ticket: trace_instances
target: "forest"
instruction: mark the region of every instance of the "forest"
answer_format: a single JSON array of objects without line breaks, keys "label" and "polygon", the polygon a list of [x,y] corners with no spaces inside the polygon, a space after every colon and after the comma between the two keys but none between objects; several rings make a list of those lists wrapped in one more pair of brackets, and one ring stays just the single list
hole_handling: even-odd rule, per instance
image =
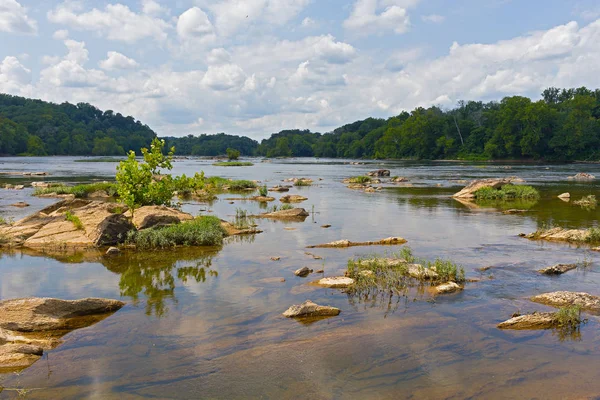
[{"label": "forest", "polygon": [[[286,130],[273,134],[259,143],[247,137],[225,134],[176,137],[166,137],[167,147],[175,146],[177,155],[215,156],[224,154],[227,148],[238,149],[243,156],[359,158],[378,159],[433,159],[587,161],[600,159],[600,89],[592,90],[585,88],[560,89],[552,87],[543,91],[541,99],[536,101],[520,96],[506,97],[499,102],[459,101],[455,108],[446,110],[439,107],[419,108],[385,119],[370,118],[345,125],[327,133],[318,133],[307,130]],[[109,110],[104,112],[84,102],[74,105],[67,103],[57,104],[0,94],[0,155],[117,155],[149,145],[156,134],[149,127],[134,119]]]}]

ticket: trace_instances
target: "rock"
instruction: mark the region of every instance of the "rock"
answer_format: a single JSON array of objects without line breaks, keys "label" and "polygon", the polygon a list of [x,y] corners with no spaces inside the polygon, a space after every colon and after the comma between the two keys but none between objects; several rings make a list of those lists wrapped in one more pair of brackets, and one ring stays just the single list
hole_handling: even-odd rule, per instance
[{"label": "rock", "polygon": [[600,297],[581,292],[556,291],[556,292],[547,293],[534,296],[530,299],[534,302],[556,307],[562,307],[566,306],[577,305],[586,310],[596,312],[600,312]]},{"label": "rock", "polygon": [[294,231],[297,229],[293,227],[285,227],[284,230],[289,231]]},{"label": "rock", "polygon": [[550,275],[559,275],[569,271],[577,268],[577,264],[558,264],[556,265],[544,268],[537,271],[543,274]]},{"label": "rock", "polygon": [[375,193],[377,192],[376,188],[371,187],[367,187],[365,190],[366,193]]},{"label": "rock", "polygon": [[600,247],[595,247],[593,248],[589,249],[592,251],[600,252]]},{"label": "rock", "polygon": [[[144,206],[135,211],[133,219],[133,223],[139,230],[176,224],[194,219],[194,218],[191,214],[185,213],[175,209],[164,206]],[[125,214],[126,218],[131,216],[131,212],[127,211]]]},{"label": "rock", "polygon": [[327,225],[322,225],[321,228],[325,228],[326,229],[331,227],[331,225],[329,224],[325,224]]},{"label": "rock", "polygon": [[512,318],[497,325],[498,328],[503,329],[525,330],[540,329],[548,329],[553,328],[557,324],[555,316],[555,313],[543,312],[517,316]]},{"label": "rock", "polygon": [[322,274],[324,273],[324,269],[320,269],[314,272],[318,274]]},{"label": "rock", "polygon": [[558,196],[558,198],[565,201],[569,201],[571,196],[570,197],[570,193],[566,192],[567,193],[563,193]]},{"label": "rock", "polygon": [[[58,202],[5,228],[1,228],[0,232],[9,238],[16,245],[33,248],[72,247],[91,247],[115,245],[123,241],[127,233],[135,228],[124,215],[113,213],[115,205],[110,203],[77,199]],[[81,223],[83,229],[79,229],[74,223],[66,220],[65,214],[69,210]]]},{"label": "rock", "polygon": [[389,177],[390,175],[390,171],[391,170],[382,169],[378,170],[372,171],[367,174],[368,176],[379,177]]},{"label": "rock", "polygon": [[58,339],[72,330],[89,326],[105,318],[122,307],[124,303],[116,300],[100,299],[88,299],[69,301],[45,298],[26,298],[22,299],[0,301],[0,372],[9,372],[22,370],[37,361],[43,354],[44,350],[53,349],[62,342]]},{"label": "rock", "polygon": [[28,203],[24,202],[18,202],[10,205],[13,207],[22,208],[29,207],[30,205]]},{"label": "rock", "polygon": [[352,242],[348,240],[340,240],[328,243],[310,246],[307,246],[307,248],[342,248],[360,246],[383,245],[398,245],[403,244],[407,242],[406,240],[400,237],[390,237],[378,241],[358,242]]},{"label": "rock", "polygon": [[11,331],[24,332],[37,332],[79,328],[87,325],[84,316],[104,314],[116,311],[123,307],[125,303],[115,300],[96,298],[89,298],[78,300],[63,300],[48,298],[24,298],[0,301],[0,328]]},{"label": "rock", "polygon": [[268,191],[277,192],[288,192],[290,188],[281,186],[276,186],[269,189],[268,190]]},{"label": "rock", "polygon": [[395,178],[391,179],[391,182],[397,183],[401,183],[408,182],[409,180],[408,178],[404,177],[393,177]]},{"label": "rock", "polygon": [[454,282],[449,282],[442,284],[435,287],[435,290],[437,294],[447,294],[462,290],[461,286],[460,286]]},{"label": "rock", "polygon": [[301,208],[295,208],[293,209],[277,211],[269,213],[261,214],[253,217],[260,218],[281,219],[286,220],[290,219],[291,220],[299,220],[303,221],[310,215],[305,209]]},{"label": "rock", "polygon": [[547,230],[539,232],[540,231],[529,234],[522,234],[519,236],[534,240],[560,241],[569,242],[586,242],[590,232],[589,230],[581,229],[566,229],[558,227]]},{"label": "rock", "polygon": [[271,257],[270,260],[273,261],[280,261],[281,259],[281,257]]},{"label": "rock", "polygon": [[284,316],[289,318],[306,317],[319,317],[336,316],[340,314],[341,310],[337,308],[328,306],[320,306],[309,300],[299,305],[293,305],[287,310],[283,313]]},{"label": "rock", "polygon": [[301,202],[309,199],[306,198],[306,197],[298,195],[285,195],[287,196],[282,196],[280,199],[281,202],[286,203],[294,203]]},{"label": "rock", "polygon": [[50,183],[41,181],[37,181],[39,182],[32,182],[31,185],[32,187],[37,188],[46,188],[50,187]]},{"label": "rock", "polygon": [[88,194],[87,197],[90,198],[95,198],[97,199],[102,198],[104,199],[112,197],[108,194],[108,192],[104,190],[99,190]]},{"label": "rock", "polygon": [[237,228],[229,222],[227,221],[221,220],[221,225],[224,229],[226,231],[226,235],[229,236],[237,236],[250,235],[259,234],[264,232],[254,227],[253,227],[246,229],[239,229]]},{"label": "rock", "polygon": [[426,280],[437,279],[439,276],[437,272],[430,268],[426,268],[419,264],[408,264],[408,275],[416,279],[422,279]]},{"label": "rock", "polygon": [[119,248],[115,247],[111,247],[106,251],[105,255],[109,256],[118,255],[122,252],[121,251]]},{"label": "rock", "polygon": [[525,213],[529,210],[515,209],[510,209],[505,211],[504,210],[503,214],[520,214]]},{"label": "rock", "polygon": [[247,200],[263,202],[268,202],[276,200],[274,197],[266,196],[253,196],[255,197],[251,197],[231,198],[227,198],[224,200],[239,201],[247,201]]},{"label": "rock", "polygon": [[503,178],[495,179],[487,179],[475,180],[473,181],[460,191],[453,195],[453,197],[458,198],[473,198],[475,197],[474,193],[478,190],[484,187],[490,187],[496,189],[498,189],[505,185],[509,184],[513,182],[514,178]]},{"label": "rock", "polygon": [[370,270],[364,270],[359,272],[359,275],[363,277],[370,277],[374,275],[374,272]]},{"label": "rock", "polygon": [[594,180],[595,178],[595,176],[587,173],[578,173],[574,176],[568,177],[568,179],[575,180]]},{"label": "rock", "polygon": [[326,278],[323,278],[318,281],[317,284],[324,287],[331,288],[346,288],[354,284],[354,279],[347,277],[330,277]]},{"label": "rock", "polygon": [[295,275],[300,277],[304,277],[308,276],[311,272],[311,270],[307,267],[306,266],[299,269],[294,272]]}]

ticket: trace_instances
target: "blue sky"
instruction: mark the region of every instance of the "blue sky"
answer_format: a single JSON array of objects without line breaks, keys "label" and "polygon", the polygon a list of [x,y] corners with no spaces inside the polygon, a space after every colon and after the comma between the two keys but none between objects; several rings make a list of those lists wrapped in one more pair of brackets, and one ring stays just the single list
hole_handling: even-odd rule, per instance
[{"label": "blue sky", "polygon": [[85,102],[133,116],[150,125],[160,136],[226,132],[260,139],[282,129],[307,128],[322,132],[367,116],[387,117],[418,106],[438,105],[448,109],[461,99],[492,100],[515,94],[537,97],[548,86],[570,87],[577,86],[600,87],[600,5],[597,1],[515,0],[193,0],[164,1],[158,0],[68,1],[0,0],[0,92],[59,102]]}]

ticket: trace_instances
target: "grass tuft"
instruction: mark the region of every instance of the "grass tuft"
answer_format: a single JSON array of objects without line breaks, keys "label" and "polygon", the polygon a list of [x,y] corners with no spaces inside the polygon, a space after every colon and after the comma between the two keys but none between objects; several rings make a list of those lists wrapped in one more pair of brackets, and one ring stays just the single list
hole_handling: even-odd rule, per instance
[{"label": "grass tuft", "polygon": [[68,210],[65,214],[65,219],[68,221],[72,222],[76,229],[80,230],[84,230],[84,227],[79,217],[73,214],[69,211]]},{"label": "grass tuft", "polygon": [[294,186],[300,187],[307,186],[311,186],[312,184],[310,181],[301,179],[298,179],[298,180],[294,182]]},{"label": "grass tuft", "polygon": [[516,185],[508,184],[499,189],[495,189],[490,187],[484,187],[478,190],[474,194],[475,198],[479,200],[502,200],[525,199],[536,199],[540,197],[539,192],[531,186],[523,185]]},{"label": "grass tuft", "polygon": [[259,195],[263,197],[267,197],[268,195],[268,189],[266,185],[265,185],[259,188]]},{"label": "grass tuft", "polygon": [[114,197],[117,193],[117,186],[115,183],[103,182],[98,183],[84,184],[73,186],[68,186],[64,185],[45,188],[36,188],[33,195],[36,196],[51,194],[59,195],[70,194],[74,195],[77,198],[86,198],[90,194],[97,191],[106,191],[109,196]]},{"label": "grass tuft", "polygon": [[370,177],[366,176],[354,176],[356,177],[351,177],[349,180],[350,183],[363,184],[371,182],[372,180]]},{"label": "grass tuft", "polygon": [[210,216],[198,217],[193,220],[174,225],[139,231],[133,231],[128,234],[127,243],[135,245],[138,249],[151,249],[166,248],[180,246],[214,246],[221,245],[226,234],[218,217]]}]

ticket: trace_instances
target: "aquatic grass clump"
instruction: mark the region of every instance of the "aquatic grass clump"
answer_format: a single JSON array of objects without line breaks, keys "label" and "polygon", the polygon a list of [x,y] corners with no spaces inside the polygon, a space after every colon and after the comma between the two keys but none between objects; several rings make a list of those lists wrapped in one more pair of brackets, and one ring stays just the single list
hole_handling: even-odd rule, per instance
[{"label": "aquatic grass clump", "polygon": [[79,217],[73,214],[69,211],[68,210],[65,214],[65,219],[70,222],[74,225],[76,229],[80,230],[84,230],[84,227]]},{"label": "aquatic grass clump", "polygon": [[354,176],[356,177],[352,177],[349,179],[349,183],[363,184],[368,183],[372,181],[372,178],[368,176]]},{"label": "aquatic grass clump", "polygon": [[438,280],[442,282],[453,281],[459,283],[465,282],[465,273],[463,268],[449,260],[438,259],[433,262],[427,262],[422,263],[429,268],[435,270],[439,276]]},{"label": "aquatic grass clump", "polygon": [[72,186],[61,185],[44,188],[36,188],[33,195],[35,196],[46,195],[73,195],[77,198],[85,198],[89,196],[89,194],[99,191],[105,191],[109,196],[113,197],[117,195],[117,186],[115,183],[105,182],[96,182],[98,183],[83,184]]},{"label": "aquatic grass clump", "polygon": [[252,228],[256,227],[255,220],[248,214],[247,210],[242,209],[238,208],[236,210],[236,214],[234,219],[231,223],[236,229],[243,230]]},{"label": "aquatic grass clump", "polygon": [[228,162],[219,162],[213,163],[213,166],[234,167],[238,167],[251,166],[255,165],[251,162],[229,161],[226,161]]},{"label": "aquatic grass clump", "polygon": [[567,330],[572,331],[576,331],[580,326],[582,322],[581,315],[581,307],[578,305],[572,305],[570,306],[561,307],[554,315],[554,320],[558,328]]},{"label": "aquatic grass clump", "polygon": [[8,223],[7,222],[5,218],[1,216],[0,217],[0,225],[4,225]]},{"label": "aquatic grass clump", "polygon": [[266,185],[265,185],[259,188],[259,195],[263,197],[267,197],[268,195],[268,189]]},{"label": "aquatic grass clump", "polygon": [[525,185],[515,185],[510,184],[502,186],[500,189],[495,189],[491,187],[483,187],[474,192],[474,195],[477,200],[502,200],[525,199],[538,199],[540,196],[538,191],[531,186]]},{"label": "aquatic grass clump", "polygon": [[301,179],[299,179],[294,182],[294,186],[298,187],[311,186],[312,184],[310,181]]},{"label": "aquatic grass clump", "polygon": [[166,248],[180,246],[214,246],[221,245],[226,234],[222,226],[219,218],[212,216],[197,217],[193,220],[165,227],[161,227],[129,232],[126,242],[135,246],[139,249],[151,249]]},{"label": "aquatic grass clump", "polygon": [[573,202],[573,204],[581,206],[582,208],[592,210],[596,208],[597,204],[597,200],[595,195],[590,195],[583,197],[579,200]]}]

